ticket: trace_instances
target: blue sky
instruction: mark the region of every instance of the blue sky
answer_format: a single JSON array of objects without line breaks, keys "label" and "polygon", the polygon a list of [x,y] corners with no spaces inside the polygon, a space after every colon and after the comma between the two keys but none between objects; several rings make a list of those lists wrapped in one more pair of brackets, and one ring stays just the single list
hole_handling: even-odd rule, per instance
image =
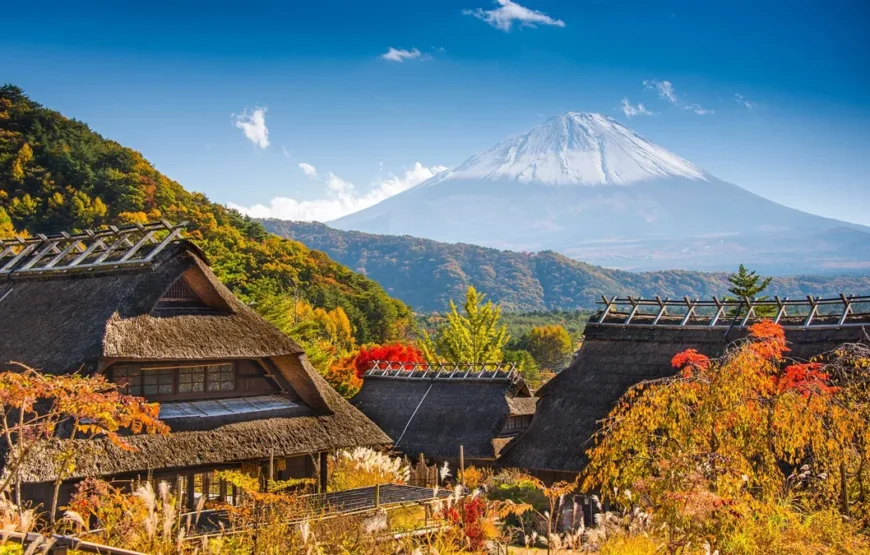
[{"label": "blue sky", "polygon": [[[144,153],[162,172],[219,202],[261,207],[260,213],[320,218],[350,210],[404,188],[441,167],[454,165],[503,138],[568,110],[604,112],[719,177],[790,206],[870,225],[870,3],[862,0],[788,1],[518,0],[492,0],[284,2],[149,2],[146,8],[123,2],[41,2],[38,9],[21,1],[5,7],[0,46],[0,81],[18,84],[37,101],[83,121],[102,134]],[[638,104],[656,115],[642,114]]]}]

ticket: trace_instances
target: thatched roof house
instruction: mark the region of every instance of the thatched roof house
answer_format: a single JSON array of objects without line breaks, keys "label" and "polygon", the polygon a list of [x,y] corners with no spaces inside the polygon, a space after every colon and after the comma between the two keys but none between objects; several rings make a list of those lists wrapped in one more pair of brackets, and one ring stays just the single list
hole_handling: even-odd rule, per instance
[{"label": "thatched roof house", "polygon": [[[688,308],[667,304],[670,310],[661,315],[658,304],[652,312],[637,310],[630,304],[619,313],[620,299],[610,299],[606,311],[593,315],[586,329],[583,345],[568,368],[560,373],[537,392],[539,400],[535,416],[527,431],[509,445],[498,462],[500,466],[526,469],[546,480],[572,479],[587,464],[586,453],[601,419],[605,418],[620,397],[633,385],[641,381],[673,375],[672,356],[691,347],[712,358],[721,355],[729,344],[747,335],[747,326],[757,319],[754,313],[747,316],[743,305],[740,318],[728,317],[739,303],[729,304],[716,316],[719,309],[714,304],[712,310],[695,309],[687,318]],[[870,308],[869,297],[854,299],[845,298],[822,302],[814,309],[808,301],[781,301],[786,308],[781,313],[776,301],[756,304],[755,310],[764,309],[784,325],[793,358],[805,360],[834,349],[844,343],[865,340],[863,325],[868,323],[867,314],[858,313],[859,307]]]},{"label": "thatched roof house", "polygon": [[[238,300],[215,276],[201,250],[191,242],[179,239],[180,227],[163,223],[122,228],[73,236],[66,235],[0,242],[0,368],[9,370],[12,360],[47,373],[102,373],[132,393],[161,403],[160,416],[173,430],[169,436],[135,436],[129,440],[138,449],[129,453],[101,440],[81,441],[71,480],[90,476],[128,478],[151,475],[184,478],[187,497],[227,495],[227,484],[208,483],[214,469],[271,465],[281,471],[275,478],[313,476],[318,463],[325,466],[324,452],[348,447],[390,444],[390,438],[331,388],[310,365],[301,347]],[[36,498],[59,473],[51,455],[57,446],[46,443],[22,473]]]},{"label": "thatched roof house", "polygon": [[452,365],[426,365],[416,370],[405,369],[397,364],[395,369],[377,369],[366,373],[361,391],[350,401],[390,436],[396,450],[412,458],[423,455],[438,462],[458,460],[461,445],[467,462],[481,465],[493,463],[503,447],[529,424],[534,413],[536,400],[517,371],[509,366],[476,368]]}]

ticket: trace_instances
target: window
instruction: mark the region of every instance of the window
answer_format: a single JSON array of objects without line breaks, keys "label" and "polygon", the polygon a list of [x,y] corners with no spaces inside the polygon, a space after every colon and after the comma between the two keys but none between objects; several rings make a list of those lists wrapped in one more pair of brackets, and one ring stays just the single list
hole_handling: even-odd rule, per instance
[{"label": "window", "polygon": [[178,393],[182,394],[203,392],[205,384],[205,367],[194,367],[190,368],[180,368],[178,371],[179,375],[178,382]]},{"label": "window", "polygon": [[209,391],[233,391],[235,388],[235,374],[232,364],[208,366],[207,381]]},{"label": "window", "polygon": [[138,367],[118,367],[113,370],[113,381],[120,386],[121,390],[135,396],[140,396],[144,393],[142,391],[141,376]]},{"label": "window", "polygon": [[135,366],[117,366],[112,369],[112,380],[121,387],[123,391],[136,396],[154,397],[179,396],[187,398],[201,396],[205,393],[230,393],[236,391],[236,369],[233,362],[207,365],[151,368]]},{"label": "window", "polygon": [[171,395],[174,391],[174,370],[170,369],[162,370],[146,370],[142,372],[144,387],[144,392],[145,396],[163,395]]},{"label": "window", "polygon": [[520,416],[510,416],[505,427],[505,431],[517,431],[522,430],[526,428],[531,424],[532,416],[528,415],[524,415]]}]

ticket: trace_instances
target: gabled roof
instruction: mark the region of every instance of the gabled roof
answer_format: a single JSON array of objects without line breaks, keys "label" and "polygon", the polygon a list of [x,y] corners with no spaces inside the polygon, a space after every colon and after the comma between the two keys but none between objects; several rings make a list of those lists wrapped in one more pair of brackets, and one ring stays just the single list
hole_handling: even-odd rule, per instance
[{"label": "gabled roof", "polygon": [[477,377],[477,371],[468,377],[432,377],[438,372],[432,371],[424,377],[425,372],[417,371],[384,376],[367,373],[361,391],[350,401],[393,439],[394,449],[414,458],[422,453],[435,459],[458,458],[460,444],[467,459],[495,459],[502,444],[494,441],[501,436],[508,417],[516,411],[526,412],[534,403],[528,388],[516,372],[488,373],[484,375],[497,377]]},{"label": "gabled roof", "polygon": [[[309,363],[303,351],[295,342],[236,298],[213,274],[198,246],[182,239],[143,241],[152,228],[147,225],[137,241],[126,228],[113,232],[123,237],[90,252],[109,252],[105,263],[70,264],[86,253],[94,232],[85,240],[72,236],[65,246],[54,235],[29,249],[36,262],[23,272],[30,259],[21,256],[12,266],[8,264],[17,254],[0,243],[4,271],[0,276],[0,371],[16,361],[46,373],[97,372],[117,360],[201,360],[256,359],[300,399],[298,406],[277,407],[273,410],[172,418],[167,422],[174,431],[168,436],[132,436],[129,441],[137,450],[124,451],[102,439],[75,441],[76,469],[71,478],[145,472],[153,470],[235,462],[319,452],[364,445],[385,445],[392,442],[380,429],[331,388]],[[24,482],[49,481],[55,479],[58,443],[45,442],[22,470]],[[168,291],[173,299],[182,288],[186,302],[193,293],[197,302],[178,305],[165,301]],[[125,247],[122,253],[110,252],[110,246],[119,242]],[[82,243],[66,251],[75,240]]]},{"label": "gabled roof", "polygon": [[[204,261],[198,247],[184,240],[170,243],[147,265],[97,269],[87,272],[13,273],[0,278],[0,368],[15,360],[47,373],[62,373],[80,370],[86,373],[95,372],[106,359],[215,359],[264,357],[303,352],[297,344],[237,299],[216,277]],[[213,310],[205,312],[177,312],[155,309],[166,291],[182,277]]]},{"label": "gabled roof", "polygon": [[[536,470],[580,472],[587,463],[586,450],[591,446],[600,421],[607,416],[621,396],[637,382],[674,375],[671,360],[676,353],[692,348],[710,357],[720,356],[732,342],[746,336],[747,330],[744,326],[727,331],[706,326],[695,327],[636,325],[611,325],[598,323],[599,314],[587,325],[583,344],[571,365],[536,392],[539,398],[535,415],[529,428],[506,447],[499,460],[499,466]],[[785,329],[791,350],[790,357],[803,361],[830,351],[842,343],[865,341],[864,329],[857,326]]]}]

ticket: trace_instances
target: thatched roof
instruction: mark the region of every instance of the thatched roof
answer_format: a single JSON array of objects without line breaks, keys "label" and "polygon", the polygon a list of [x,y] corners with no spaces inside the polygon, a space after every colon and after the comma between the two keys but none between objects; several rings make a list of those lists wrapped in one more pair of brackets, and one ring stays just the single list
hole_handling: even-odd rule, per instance
[{"label": "thatched roof", "polygon": [[[605,418],[617,401],[630,387],[638,382],[673,375],[671,360],[676,353],[691,348],[712,357],[721,355],[729,343],[746,335],[746,329],[733,329],[727,339],[722,330],[639,326],[606,326],[590,323],[586,328],[583,345],[571,365],[538,391],[539,402],[531,426],[507,447],[499,460],[499,465],[531,470],[580,471],[586,464],[585,454],[601,419]],[[864,330],[859,327],[798,330],[786,330],[793,358],[804,360],[832,350],[843,343],[864,340]]]},{"label": "thatched roof", "polygon": [[[197,248],[189,242],[181,241],[167,247],[153,264],[143,267],[73,274],[13,275],[0,279],[0,362],[0,366],[16,361],[48,373],[63,373],[80,369],[91,374],[107,359],[215,359],[264,357],[303,352],[298,345],[233,296],[211,271],[201,257]],[[204,313],[163,312],[155,309],[158,300],[182,275],[215,310]]]},{"label": "thatched roof", "polygon": [[413,458],[422,454],[438,460],[458,458],[460,444],[464,449],[464,456],[469,459],[495,459],[502,443],[496,446],[493,441],[501,436],[507,419],[517,410],[528,411],[535,401],[522,380],[508,377],[481,379],[470,377],[466,379],[438,379],[415,377],[394,377],[366,376],[361,391],[350,401],[392,438],[395,449]]},{"label": "thatched roof", "polygon": [[[76,441],[76,471],[69,478],[113,475],[192,466],[235,462],[319,452],[363,445],[387,445],[392,441],[373,423],[335,392],[309,364],[300,346],[234,297],[210,270],[200,249],[185,240],[167,244],[149,264],[82,271],[6,272],[0,279],[0,370],[14,360],[47,373],[98,372],[116,360],[161,360],[257,359],[270,368],[285,389],[301,402],[294,409],[219,417],[175,418],[168,422],[174,431],[168,436],[136,436],[129,439],[136,451],[124,451],[103,440]],[[53,480],[57,472],[52,455],[60,446],[46,443],[23,471],[25,482]],[[195,308],[172,308],[160,303],[169,289],[181,277],[188,288],[195,293],[202,305]]]},{"label": "thatched roof", "polygon": [[[246,418],[215,418],[173,419],[170,423],[174,430],[190,429],[192,431],[174,431],[167,436],[133,436],[126,438],[137,450],[125,451],[103,439],[77,441],[75,447],[77,454],[75,471],[68,479],[96,476],[118,475],[205,465],[211,465],[267,459],[271,456],[293,456],[354,447],[387,445],[392,442],[379,428],[327,385],[323,390],[325,403],[332,409],[331,415],[309,409],[306,416],[293,409],[265,415],[255,413]],[[58,443],[44,444],[22,471],[23,482],[43,482],[53,480],[58,472],[54,460],[61,447]]]}]

